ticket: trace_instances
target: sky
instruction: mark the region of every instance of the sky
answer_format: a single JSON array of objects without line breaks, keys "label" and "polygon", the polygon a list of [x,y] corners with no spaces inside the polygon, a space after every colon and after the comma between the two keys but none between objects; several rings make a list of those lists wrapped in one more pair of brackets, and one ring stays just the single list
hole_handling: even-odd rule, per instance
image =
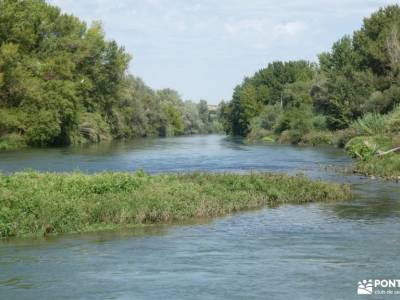
[{"label": "sky", "polygon": [[90,25],[93,20],[100,20],[103,24],[107,39],[115,40],[133,56],[130,66],[131,73],[142,78],[153,89],[170,88],[177,90],[184,100],[190,99],[196,101],[203,99],[215,105],[222,100],[230,100],[235,86],[241,83],[245,76],[250,76],[270,62],[277,60],[289,60],[304,59],[316,61],[319,53],[329,50],[333,43],[346,34],[350,34],[361,27],[363,18],[379,8],[400,1],[374,0],[290,0],[113,0],[48,0],[49,3],[59,6],[63,12],[76,15]]}]

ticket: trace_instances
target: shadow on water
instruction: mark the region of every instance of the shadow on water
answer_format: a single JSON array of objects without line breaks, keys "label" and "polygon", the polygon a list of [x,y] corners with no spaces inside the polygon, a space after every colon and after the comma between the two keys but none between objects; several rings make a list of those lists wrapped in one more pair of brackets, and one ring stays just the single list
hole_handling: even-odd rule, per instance
[{"label": "shadow on water", "polygon": [[20,289],[29,289],[33,288],[33,285],[27,281],[24,280],[23,276],[18,276],[16,277],[12,277],[5,280],[0,281],[0,286],[2,286]]},{"label": "shadow on water", "polygon": [[[25,248],[29,248],[33,247],[38,248],[62,244],[66,247],[70,245],[74,245],[77,240],[97,243],[101,243],[107,241],[129,239],[135,237],[137,238],[151,236],[162,236],[167,234],[171,225],[155,224],[157,225],[144,225],[121,228],[108,229],[91,232],[81,233],[74,233],[58,235],[51,235],[36,237],[14,238],[0,239],[0,265],[1,263],[1,258],[2,250],[6,250],[9,247],[22,250]],[[192,224],[192,222],[188,222],[187,224]]]},{"label": "shadow on water", "polygon": [[352,202],[338,203],[333,206],[333,210],[338,217],[341,218],[357,220],[363,220],[375,222],[382,222],[383,219],[392,219],[398,221],[400,220],[400,185],[397,183],[380,180],[363,179],[351,185],[355,198]]}]

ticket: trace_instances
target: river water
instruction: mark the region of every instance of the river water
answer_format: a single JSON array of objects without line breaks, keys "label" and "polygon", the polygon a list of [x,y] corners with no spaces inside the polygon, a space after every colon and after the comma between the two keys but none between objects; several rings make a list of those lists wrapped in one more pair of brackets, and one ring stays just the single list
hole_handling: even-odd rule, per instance
[{"label": "river water", "polygon": [[316,148],[275,145],[246,145],[240,140],[215,135],[201,136],[142,140],[68,148],[34,149],[0,154],[0,170],[6,173],[27,169],[46,171],[74,171],[95,172],[107,170],[120,171],[132,171],[142,169],[150,173],[169,172],[186,172],[197,170],[220,172],[248,172],[252,170],[291,173],[304,173],[314,178],[350,183],[355,193],[355,201],[340,203],[318,203],[306,205],[288,205],[241,213],[200,223],[192,223],[170,226],[154,226],[135,229],[85,234],[67,235],[42,239],[15,239],[0,241],[0,299],[289,299],[361,299],[357,294],[357,282],[364,279],[400,279],[400,184],[362,178],[336,171],[352,163],[341,150],[330,148]]}]

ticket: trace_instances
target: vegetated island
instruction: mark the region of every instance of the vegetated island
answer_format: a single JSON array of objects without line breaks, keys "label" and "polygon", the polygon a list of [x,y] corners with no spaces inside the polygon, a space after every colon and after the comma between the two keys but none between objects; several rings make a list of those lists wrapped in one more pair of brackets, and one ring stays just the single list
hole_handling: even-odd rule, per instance
[{"label": "vegetated island", "polygon": [[352,36],[345,36],[334,44],[330,52],[320,54],[318,64],[305,61],[274,62],[245,80],[235,88],[232,99],[229,103],[222,103],[222,110],[224,127],[227,134],[247,137],[249,141],[262,140],[268,142],[274,142],[309,145],[334,145],[345,148],[350,155],[358,160],[355,171],[367,175],[373,175],[400,180],[400,5],[391,5],[380,9],[364,20],[361,29],[354,32]]},{"label": "vegetated island", "polygon": [[258,208],[269,205],[274,206],[286,203],[307,203],[317,201],[339,201],[348,200],[352,197],[349,186],[323,182],[313,181],[302,175],[293,176],[256,173],[247,175],[202,173],[149,175],[141,171],[134,173],[102,173],[91,175],[79,173],[41,173],[32,171],[16,173],[11,175],[0,175],[0,237],[42,236],[52,234],[79,232],[125,227],[142,224],[169,223],[199,218],[206,218],[220,216],[248,209]]}]

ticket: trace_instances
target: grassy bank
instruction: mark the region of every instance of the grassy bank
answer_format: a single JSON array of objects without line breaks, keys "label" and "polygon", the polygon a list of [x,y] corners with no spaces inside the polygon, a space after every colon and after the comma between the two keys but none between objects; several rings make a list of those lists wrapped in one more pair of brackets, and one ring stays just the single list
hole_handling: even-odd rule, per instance
[{"label": "grassy bank", "polygon": [[54,233],[80,232],[110,227],[140,224],[165,223],[196,218],[220,216],[241,210],[261,207],[268,204],[275,205],[286,203],[304,203],[316,201],[328,201],[345,200],[351,198],[350,187],[321,182],[314,182],[303,176],[295,176],[264,174],[238,175],[232,174],[211,174],[197,173],[185,175],[170,174],[151,176],[141,172],[133,173],[104,173],[93,175],[87,175],[79,173],[48,173],[24,172],[11,175],[0,175],[0,237],[35,235],[39,236]]},{"label": "grassy bank", "polygon": [[389,155],[386,157],[373,157],[366,160],[362,160],[358,161],[355,167],[355,172],[367,176],[379,176],[379,177],[391,180],[396,180],[396,181],[400,180],[400,155]]},{"label": "grassy bank", "polygon": [[302,130],[287,130],[280,132],[273,129],[280,128],[275,124],[270,131],[256,126],[255,126],[247,137],[248,142],[256,141],[275,142],[285,144],[312,145],[313,146],[330,145],[345,149],[347,154],[356,159],[354,171],[358,173],[369,176],[377,176],[382,178],[400,180],[400,151],[392,151],[400,146],[400,105],[390,113],[383,115],[373,113],[369,113],[351,123],[349,127],[343,130],[330,131],[326,129],[319,129],[315,126],[311,128],[302,128]]}]

